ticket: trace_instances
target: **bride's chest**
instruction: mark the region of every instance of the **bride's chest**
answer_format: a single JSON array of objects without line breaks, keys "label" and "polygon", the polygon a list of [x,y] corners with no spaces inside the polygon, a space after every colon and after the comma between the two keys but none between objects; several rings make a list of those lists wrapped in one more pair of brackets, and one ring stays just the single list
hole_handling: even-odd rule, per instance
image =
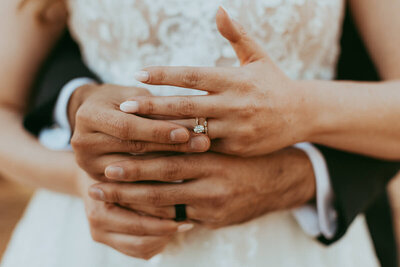
[{"label": "bride's chest", "polygon": [[163,41],[165,37],[172,39],[177,37],[181,40],[196,34],[204,35],[211,31],[215,31],[215,16],[218,6],[223,5],[232,16],[246,26],[248,30],[262,37],[276,33],[281,34],[294,33],[304,29],[317,31],[333,22],[337,21],[337,13],[342,11],[343,0],[68,0],[72,15],[72,19],[87,23],[89,27],[97,27],[104,39],[109,35],[124,34],[124,39],[132,35],[139,41],[145,41],[152,37]]}]

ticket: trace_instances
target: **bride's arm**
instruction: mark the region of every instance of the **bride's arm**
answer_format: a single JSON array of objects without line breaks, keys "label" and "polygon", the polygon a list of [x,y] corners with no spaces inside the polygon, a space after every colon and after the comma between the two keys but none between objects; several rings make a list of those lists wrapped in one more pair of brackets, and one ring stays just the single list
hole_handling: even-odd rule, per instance
[{"label": "bride's arm", "polygon": [[352,12],[360,32],[383,81],[379,82],[337,82],[317,81],[303,82],[303,87],[307,93],[305,98],[310,102],[314,112],[316,130],[310,141],[338,148],[389,159],[400,160],[400,19],[399,15],[400,7],[400,1],[350,0]]},{"label": "bride's arm", "polygon": [[62,7],[58,6],[51,7],[48,11],[57,19],[45,24],[40,22],[37,16],[41,1],[29,1],[22,7],[18,6],[20,1],[10,0],[3,0],[0,4],[0,59],[0,120],[1,124],[0,139],[0,174],[6,178],[37,187],[42,187],[66,193],[77,194],[75,183],[71,182],[76,175],[77,166],[74,162],[73,153],[51,151],[41,146],[37,140],[26,132],[21,124],[30,93],[29,89],[36,75],[40,65],[58,38],[65,25],[60,19],[63,15]]}]

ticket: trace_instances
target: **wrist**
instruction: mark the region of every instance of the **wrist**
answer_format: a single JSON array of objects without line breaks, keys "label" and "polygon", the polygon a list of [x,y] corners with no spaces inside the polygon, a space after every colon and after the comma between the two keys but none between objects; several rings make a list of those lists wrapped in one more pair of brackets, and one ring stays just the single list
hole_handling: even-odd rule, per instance
[{"label": "wrist", "polygon": [[282,209],[294,208],[315,201],[316,197],[316,182],[312,164],[306,153],[299,149],[293,147],[284,149],[277,153],[282,157],[277,159],[283,163],[276,162],[276,166],[281,166],[280,168],[284,170],[281,174],[280,181],[287,181],[290,185],[290,189],[286,193],[287,198],[282,203]]},{"label": "wrist", "polygon": [[75,126],[75,122],[76,114],[82,104],[91,94],[96,87],[96,84],[92,83],[88,83],[81,86],[76,89],[72,94],[68,103],[67,110],[68,119],[71,130],[72,133],[73,131]]},{"label": "wrist", "polygon": [[298,131],[299,139],[296,143],[305,142],[316,142],[318,136],[327,131],[327,125],[324,125],[324,116],[322,99],[320,99],[319,94],[320,93],[316,87],[312,82],[308,81],[296,81],[295,85],[296,89],[299,93],[297,97],[296,112],[298,119],[298,127],[300,130]]}]

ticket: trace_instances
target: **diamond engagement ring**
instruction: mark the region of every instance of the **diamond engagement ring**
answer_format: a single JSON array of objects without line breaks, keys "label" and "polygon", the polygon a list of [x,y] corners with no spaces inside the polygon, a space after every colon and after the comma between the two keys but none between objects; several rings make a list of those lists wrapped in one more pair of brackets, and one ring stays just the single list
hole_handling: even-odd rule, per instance
[{"label": "diamond engagement ring", "polygon": [[208,133],[208,124],[207,119],[205,119],[203,125],[199,124],[199,118],[196,118],[195,121],[196,125],[194,126],[193,131],[198,134],[203,133],[207,135]]}]

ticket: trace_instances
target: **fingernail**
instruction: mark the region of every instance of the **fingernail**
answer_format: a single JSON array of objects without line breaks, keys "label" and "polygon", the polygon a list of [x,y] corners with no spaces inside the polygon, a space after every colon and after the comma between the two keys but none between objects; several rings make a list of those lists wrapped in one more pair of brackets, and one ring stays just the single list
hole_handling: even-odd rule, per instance
[{"label": "fingernail", "polygon": [[172,131],[171,130],[170,137],[171,141],[176,142],[187,142],[189,138],[189,135],[187,130],[183,129],[176,129]]},{"label": "fingernail", "polygon": [[89,191],[89,195],[93,198],[99,200],[104,200],[105,198],[104,192],[100,189],[96,187],[90,187]]},{"label": "fingernail", "polygon": [[178,232],[181,233],[186,232],[192,229],[195,226],[192,224],[183,224],[178,227]]},{"label": "fingernail", "polygon": [[105,175],[107,178],[114,179],[123,179],[124,177],[124,169],[120,167],[112,166],[108,167],[107,167],[105,171]]},{"label": "fingernail", "polygon": [[223,5],[220,5],[219,8],[224,12],[225,12],[228,17],[230,17],[230,15],[227,10]]},{"label": "fingernail", "polygon": [[195,151],[205,151],[208,147],[208,143],[206,138],[202,136],[198,136],[191,139],[190,143],[190,147]]},{"label": "fingernail", "polygon": [[135,73],[134,76],[135,79],[141,82],[147,82],[149,79],[149,73],[146,71],[139,71]]},{"label": "fingernail", "polygon": [[120,106],[120,110],[124,112],[130,113],[134,113],[138,111],[139,109],[139,103],[136,101],[125,101],[127,102],[123,102]]}]

